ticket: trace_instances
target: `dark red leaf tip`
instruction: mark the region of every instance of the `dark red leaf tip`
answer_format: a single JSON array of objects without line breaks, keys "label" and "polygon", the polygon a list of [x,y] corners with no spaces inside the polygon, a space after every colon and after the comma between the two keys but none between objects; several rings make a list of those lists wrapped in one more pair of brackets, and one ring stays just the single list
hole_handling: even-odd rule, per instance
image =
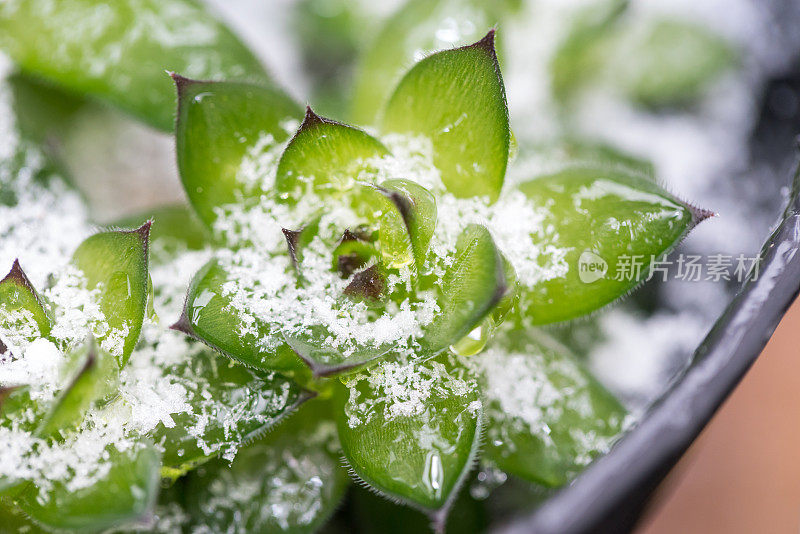
[{"label": "dark red leaf tip", "polygon": [[692,219],[692,225],[696,226],[702,222],[710,218],[717,217],[718,215],[716,212],[695,206],[689,203],[685,203],[686,208],[688,209],[691,215]]},{"label": "dark red leaf tip", "polygon": [[351,282],[344,290],[344,294],[351,297],[360,298],[366,298],[375,300],[379,299],[385,289],[385,282],[382,267],[378,264],[374,265],[353,275]]},{"label": "dark red leaf tip", "polygon": [[[0,386],[0,413],[2,413],[2,409],[3,405],[10,395],[22,386],[12,385],[14,386]],[[0,355],[5,351],[1,349],[4,347],[4,346],[0,340]]]},{"label": "dark red leaf tip", "polygon": [[0,284],[7,282],[13,282],[33,292],[34,289],[29,279],[22,269],[18,259],[15,259],[9,272],[0,282]]},{"label": "dark red leaf tip", "polygon": [[468,46],[468,48],[480,48],[485,50],[489,52],[493,55],[497,54],[496,53],[495,44],[495,39],[496,29],[492,27],[488,32],[482,39]]},{"label": "dark red leaf tip", "polygon": [[301,131],[312,126],[324,123],[325,119],[316,114],[309,105],[307,105],[305,114],[304,119],[299,129]]},{"label": "dark red leaf tip", "polygon": [[340,243],[351,241],[357,241],[362,239],[357,235],[355,233],[351,232],[349,228],[347,228],[343,233],[340,239]]},{"label": "dark red leaf tip", "polygon": [[187,315],[184,309],[178,320],[168,328],[183,333],[190,336],[194,336],[194,332]]},{"label": "dark red leaf tip", "polygon": [[302,232],[302,230],[297,231],[284,228],[281,228],[286,240],[288,251],[290,255],[291,262],[295,269],[299,269],[298,245],[300,236]]},{"label": "dark red leaf tip", "polygon": [[183,76],[173,71],[166,71],[173,80],[175,84],[178,95],[181,96],[184,94],[186,88],[191,85],[198,82],[197,81]]},{"label": "dark red leaf tip", "polygon": [[133,231],[140,235],[143,240],[147,240],[149,239],[151,227],[153,223],[153,219],[149,219],[144,222],[141,226]]}]

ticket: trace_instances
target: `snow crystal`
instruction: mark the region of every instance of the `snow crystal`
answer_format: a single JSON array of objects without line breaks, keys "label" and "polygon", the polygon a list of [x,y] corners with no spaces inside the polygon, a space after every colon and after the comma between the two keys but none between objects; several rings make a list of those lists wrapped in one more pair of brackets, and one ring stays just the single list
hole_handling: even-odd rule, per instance
[{"label": "snow crystal", "polygon": [[[340,468],[324,446],[336,441],[335,429],[332,424],[323,422],[315,431],[282,448],[277,454],[264,454],[264,449],[254,449],[263,465],[258,472],[248,473],[240,471],[236,474],[226,469],[220,470],[208,486],[209,497],[202,504],[204,512],[208,515],[219,518],[231,518],[225,533],[240,532],[242,527],[250,529],[275,523],[279,528],[286,530],[313,523],[333,496],[333,485],[324,483],[331,480],[336,470]],[[193,534],[208,534],[220,532],[205,525],[201,525],[193,530]],[[270,476],[261,477],[261,469]]]},{"label": "snow crystal", "polygon": [[[487,400],[487,417],[503,423],[489,426],[487,439],[497,446],[502,445],[506,451],[513,452],[515,447],[514,434],[538,436],[546,446],[564,447],[564,443],[557,442],[560,438],[553,433],[555,429],[568,433],[576,465],[586,465],[598,454],[607,452],[624,426],[629,423],[620,412],[609,415],[608,422],[598,418],[595,412],[592,386],[587,374],[574,362],[561,355],[549,353],[547,349],[537,345],[529,345],[524,352],[509,352],[496,348],[490,348],[480,357],[470,361],[481,373],[485,382],[484,393]],[[574,428],[563,428],[562,417],[570,417],[574,423]]]},{"label": "snow crystal", "polygon": [[[452,396],[464,397],[470,395],[477,387],[476,383],[456,372],[448,372],[444,365],[436,361],[405,363],[391,361],[381,363],[368,371],[351,375],[342,380],[349,389],[349,397],[344,411],[348,417],[348,425],[352,428],[368,423],[376,417],[381,417],[380,421],[391,421],[398,417],[413,417],[426,416],[429,406],[428,400],[432,397],[445,398]],[[474,414],[481,409],[480,401],[471,401],[466,409]],[[362,396],[362,387],[368,388],[369,396]]]}]

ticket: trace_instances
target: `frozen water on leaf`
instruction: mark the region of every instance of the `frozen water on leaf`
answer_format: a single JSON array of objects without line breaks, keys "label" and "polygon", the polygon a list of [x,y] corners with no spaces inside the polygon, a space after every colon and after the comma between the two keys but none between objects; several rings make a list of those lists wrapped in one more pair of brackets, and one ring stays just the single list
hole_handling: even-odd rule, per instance
[{"label": "frozen water on leaf", "polygon": [[29,310],[22,308],[15,310],[8,310],[4,303],[0,303],[0,338],[5,344],[8,352],[15,353],[21,353],[28,344],[28,340],[36,338],[39,334],[39,330],[33,313]]},{"label": "frozen water on leaf", "polygon": [[[552,425],[556,424],[568,412],[586,423],[586,428],[580,427],[569,429],[570,438],[574,441],[574,460],[577,465],[586,465],[597,455],[608,451],[616,438],[616,434],[599,433],[594,430],[595,418],[591,385],[587,377],[576,364],[562,357],[550,359],[532,344],[525,352],[509,352],[496,348],[487,349],[481,356],[470,361],[481,373],[485,381],[486,413],[492,419],[504,422],[500,425],[489,425],[487,439],[496,444],[502,444],[509,451],[514,451],[514,438],[506,433],[537,436],[547,446],[554,446]],[[608,424],[610,428],[619,428],[627,424],[616,415],[611,415]],[[564,381],[570,387],[565,387],[557,381]]]},{"label": "frozen water on leaf", "polygon": [[0,386],[30,385],[28,391],[32,400],[39,401],[48,401],[52,399],[57,388],[61,369],[66,360],[63,355],[53,343],[43,338],[39,338],[28,344],[24,351],[17,357],[6,362],[0,360]]},{"label": "frozen water on leaf", "polygon": [[[286,530],[309,525],[316,520],[331,497],[333,489],[322,481],[332,480],[334,471],[340,468],[325,449],[336,442],[335,429],[331,423],[323,422],[312,434],[302,436],[302,441],[295,446],[285,446],[277,454],[264,456],[264,473],[270,473],[265,479],[240,476],[235,478],[229,470],[220,470],[208,488],[210,496],[202,505],[205,515],[235,518],[223,532],[227,534],[236,534],[244,532],[246,526],[276,524],[281,529]],[[202,524],[193,530],[193,534],[210,534],[220,532]],[[261,506],[252,506],[255,501]]]},{"label": "frozen water on leaf", "polygon": [[[352,429],[367,423],[378,417],[383,421],[391,421],[398,417],[424,417],[428,409],[426,402],[433,396],[445,398],[451,396],[467,396],[477,388],[477,383],[457,373],[448,372],[443,364],[433,361],[424,364],[393,362],[381,363],[365,372],[354,374],[343,378],[343,383],[349,388],[349,397],[345,407],[345,412],[348,416],[348,424]],[[471,402],[468,409],[473,413],[481,408],[480,402]],[[361,394],[364,386],[370,393],[369,398]]]},{"label": "frozen water on leaf", "polygon": [[[273,325],[273,330],[301,336],[315,327],[324,327],[330,336],[323,341],[346,356],[352,354],[357,347],[390,345],[400,354],[411,355],[424,326],[430,323],[438,309],[435,291],[419,292],[416,300],[388,301],[384,313],[378,314],[363,303],[340,299],[348,283],[331,269],[331,252],[343,230],[368,223],[350,207],[347,195],[322,198],[310,190],[294,205],[288,205],[271,198],[263,198],[254,206],[240,204],[220,207],[215,230],[237,249],[220,251],[217,256],[232,279],[222,289],[243,321],[242,334],[257,335],[256,320]],[[522,283],[530,285],[566,274],[565,250],[552,245],[558,238],[553,229],[543,225],[548,206],[533,206],[521,192],[506,192],[494,205],[481,198],[459,199],[445,191],[438,171],[432,163],[432,147],[429,139],[394,134],[381,139],[395,154],[369,160],[356,180],[376,183],[395,178],[405,178],[419,183],[438,195],[438,218],[431,245],[432,253],[426,266],[439,276],[454,257],[456,240],[466,224],[474,222],[487,225],[517,271]],[[300,269],[304,283],[298,285],[296,275],[290,264],[283,228],[298,229],[319,217],[319,234],[304,248]],[[262,155],[256,165],[247,157],[238,171],[248,183],[273,183],[277,163],[276,157]],[[388,291],[407,285],[411,277],[409,267],[401,267],[398,275],[388,276]],[[265,348],[273,347],[275,340],[270,336],[260,341]]]}]

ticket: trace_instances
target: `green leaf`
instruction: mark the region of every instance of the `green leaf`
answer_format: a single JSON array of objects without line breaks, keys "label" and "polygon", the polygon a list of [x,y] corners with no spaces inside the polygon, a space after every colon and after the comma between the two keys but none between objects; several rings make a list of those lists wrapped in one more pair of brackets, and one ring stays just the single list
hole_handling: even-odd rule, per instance
[{"label": "green leaf", "polygon": [[388,103],[383,121],[383,131],[425,136],[432,142],[434,163],[441,173],[442,182],[452,194],[459,197],[486,196],[493,200],[498,197],[502,187],[509,155],[510,139],[509,120],[504,87],[494,47],[494,29],[483,39],[469,46],[435,53],[416,64],[400,82]]},{"label": "green leaf", "polygon": [[0,424],[2,424],[7,420],[9,420],[11,415],[16,413],[30,403],[30,397],[28,393],[27,385],[4,385],[0,387]]},{"label": "green leaf", "polygon": [[232,464],[218,460],[210,462],[190,475],[186,492],[196,525],[201,525],[215,532],[226,532],[237,534],[256,532],[270,533],[274,532],[311,533],[319,529],[341,502],[348,484],[347,474],[339,463],[335,426],[326,416],[327,407],[319,401],[311,401],[302,408],[300,412],[262,439],[241,450]]},{"label": "green leaf", "polygon": [[606,452],[623,430],[626,412],[619,402],[583,368],[567,349],[542,333],[511,331],[502,342],[472,361],[479,368],[486,400],[486,456],[502,470],[532,482],[554,487],[565,484],[594,458]]},{"label": "green leaf", "polygon": [[471,356],[477,354],[483,350],[518,302],[519,298],[518,283],[516,272],[510,261],[501,253],[506,291],[504,295],[491,310],[487,316],[466,335],[451,345],[449,349],[459,356]]},{"label": "green leaf", "polygon": [[395,209],[384,209],[380,219],[380,237],[381,249],[384,260],[388,266],[394,267],[414,261],[417,273],[421,273],[431,239],[435,229],[437,214],[435,198],[428,190],[412,181],[400,178],[383,181],[377,188],[388,198]]},{"label": "green leaf", "polygon": [[174,116],[174,95],[164,71],[171,70],[202,79],[250,79],[270,81],[259,61],[230,31],[207,13],[200,3],[193,0],[121,0],[100,5],[95,0],[75,0],[53,4],[47,0],[27,0],[23,2],[4,2],[0,8],[0,46],[26,73],[43,78],[68,90],[107,101],[159,129],[166,131],[172,130]]},{"label": "green leaf", "polygon": [[521,288],[520,310],[537,325],[569,320],[597,309],[628,293],[646,276],[651,262],[670,251],[697,223],[714,214],[679,202],[649,179],[617,169],[594,167],[576,167],[524,183],[518,187],[530,200],[533,206],[547,206],[542,226],[553,228],[545,237],[532,236],[532,242],[542,247],[552,246],[565,251],[564,262],[568,267],[566,274],[537,282],[531,286]]},{"label": "green leaf", "polygon": [[423,337],[420,341],[424,352],[436,353],[457,342],[477,327],[480,323],[508,293],[508,288],[504,261],[489,232],[485,227],[471,223],[459,236],[456,247],[456,256],[453,263],[446,269],[442,284],[439,306],[440,310],[431,324],[425,327]]},{"label": "green leaf", "polygon": [[[40,410],[38,405],[31,400],[29,390],[26,385],[0,385],[0,427],[11,429],[16,429],[28,432],[34,432],[35,419],[39,414]],[[23,479],[0,475],[0,518],[2,518],[2,496],[10,495],[26,481]],[[0,527],[4,523],[0,521]]]},{"label": "green leaf", "polygon": [[42,534],[46,532],[40,528],[28,518],[10,502],[5,502],[0,498],[0,534]]},{"label": "green leaf", "polygon": [[148,254],[149,234],[151,222],[148,221],[136,230],[100,232],[84,240],[73,255],[72,262],[85,276],[89,290],[97,289],[100,293],[99,304],[109,327],[109,331],[97,339],[101,347],[114,355],[118,360],[120,368],[124,367],[137,342],[145,315],[148,298]]},{"label": "green leaf", "polygon": [[395,347],[391,344],[386,344],[375,347],[371,345],[358,346],[347,354],[332,346],[326,340],[330,339],[331,333],[323,326],[311,326],[310,332],[300,333],[292,333],[284,332],[283,336],[286,342],[302,361],[308,366],[315,377],[325,377],[346,372],[388,355]]},{"label": "green leaf", "polygon": [[204,223],[210,227],[217,218],[216,208],[245,199],[257,199],[271,190],[271,184],[263,182],[269,173],[269,167],[278,157],[277,151],[288,137],[302,113],[300,107],[289,97],[278,89],[245,83],[193,81],[173,73],[178,92],[178,117],[176,127],[176,146],[178,166],[182,182],[192,205]]},{"label": "green leaf", "polygon": [[624,35],[620,35],[616,53],[609,67],[609,76],[614,84],[621,86],[628,96],[641,104],[652,107],[671,106],[686,104],[697,98],[707,86],[736,63],[737,55],[728,42],[703,26],[685,21],[669,19],[656,19],[643,28],[632,28]]},{"label": "green leaf", "polygon": [[53,322],[49,312],[42,300],[20,266],[19,261],[15,260],[10,271],[0,282],[0,331],[11,345],[11,340],[19,339],[30,342],[40,337],[49,337]]},{"label": "green leaf", "polygon": [[[290,374],[304,370],[305,366],[283,342],[279,333],[273,332],[269,325],[262,323],[257,318],[243,316],[231,304],[233,297],[222,288],[231,278],[217,260],[212,259],[197,272],[190,285],[181,318],[170,328],[180,331],[201,341],[213,349],[249,367],[265,370],[276,370]],[[268,346],[262,341],[271,337],[273,344]]]},{"label": "green leaf", "polygon": [[367,160],[387,155],[388,151],[382,143],[362,130],[328,119],[320,117],[307,106],[305,118],[281,157],[276,176],[275,187],[281,199],[292,201],[296,201],[309,189],[321,195],[337,194],[352,188],[361,171],[367,168]]},{"label": "green leaf", "polygon": [[394,362],[384,362],[365,371],[342,378],[344,386],[337,391],[337,424],[340,440],[347,460],[355,475],[386,496],[420,508],[432,514],[437,521],[443,518],[472,466],[478,447],[483,417],[477,386],[465,369],[458,366],[449,354],[436,359],[409,365]]},{"label": "green leaf", "polygon": [[74,490],[70,489],[62,482],[54,482],[53,488],[45,493],[31,484],[17,497],[17,505],[37,523],[49,529],[72,530],[89,533],[100,532],[113,528],[130,525],[147,517],[151,512],[158,492],[160,459],[152,444],[144,444],[122,453],[112,446],[108,448],[108,473],[91,486]]},{"label": "green leaf", "polygon": [[481,38],[483,30],[495,24],[498,19],[489,12],[497,9],[496,3],[471,0],[410,0],[384,22],[380,32],[372,43],[366,49],[357,71],[352,108],[353,120],[359,124],[373,124],[395,85],[410,64],[419,59],[421,53],[469,44]]},{"label": "green leaf", "polygon": [[119,377],[119,368],[115,357],[97,348],[94,339],[90,338],[84,346],[69,356],[72,369],[67,387],[59,393],[48,413],[40,423],[37,433],[44,437],[51,437],[71,429],[79,424],[88,410],[98,402],[116,391]]},{"label": "green leaf", "polygon": [[171,416],[174,424],[170,429],[161,425],[153,432],[153,439],[164,448],[162,474],[174,478],[216,456],[233,457],[239,447],[259,437],[290,414],[311,395],[290,380],[277,374],[252,370],[205,350],[194,355],[188,360],[166,370],[172,381],[184,387],[188,393],[187,401],[193,410]]}]

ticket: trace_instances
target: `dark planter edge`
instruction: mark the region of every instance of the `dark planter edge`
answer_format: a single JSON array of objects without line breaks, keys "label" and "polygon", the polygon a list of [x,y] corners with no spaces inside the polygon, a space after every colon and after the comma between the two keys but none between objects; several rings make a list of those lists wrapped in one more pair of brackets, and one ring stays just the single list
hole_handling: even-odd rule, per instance
[{"label": "dark planter edge", "polygon": [[757,358],[800,289],[800,172],[795,175],[792,193],[782,219],[761,250],[758,270],[752,272],[694,354],[690,364],[665,393],[647,412],[636,426],[625,435],[608,454],[597,460],[569,485],[546,501],[530,515],[511,521],[499,530],[504,533],[569,534],[629,532],[633,528],[656,487],[695,439]]}]

